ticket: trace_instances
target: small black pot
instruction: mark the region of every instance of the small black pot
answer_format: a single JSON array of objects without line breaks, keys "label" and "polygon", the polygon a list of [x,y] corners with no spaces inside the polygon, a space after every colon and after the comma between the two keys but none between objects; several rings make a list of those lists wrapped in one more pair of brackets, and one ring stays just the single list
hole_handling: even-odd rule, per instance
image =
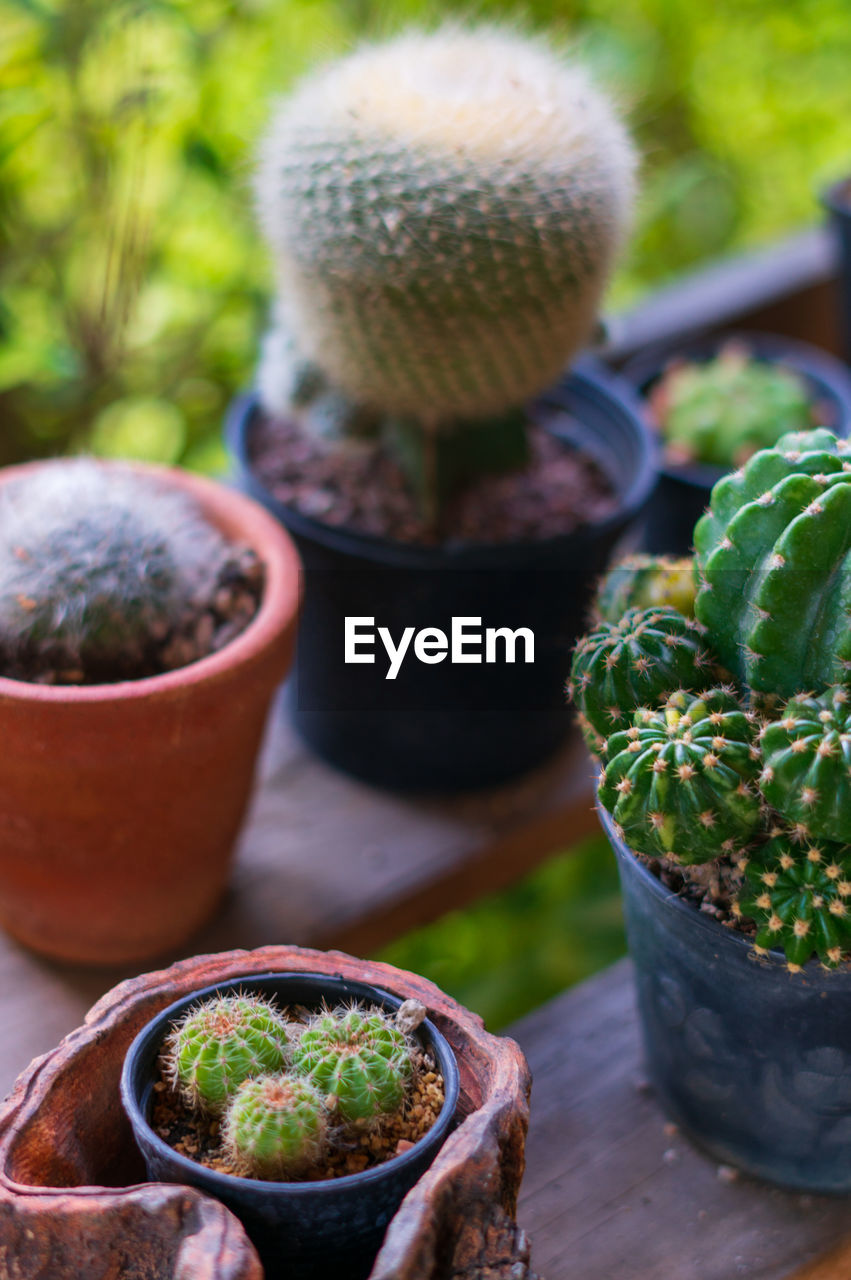
[{"label": "small black pot", "polygon": [[[621,503],[610,519],[548,540],[504,545],[414,546],[327,526],[277,502],[251,469],[250,436],[258,405],[254,395],[236,401],[228,415],[227,436],[239,485],[280,519],[294,537],[306,568],[307,584],[290,695],[295,724],[308,743],[329,762],[372,783],[407,790],[463,790],[497,783],[528,770],[552,754],[564,741],[571,723],[563,690],[570,652],[583,627],[593,584],[644,508],[655,483],[654,448],[631,390],[606,371],[589,366],[538,402],[533,411],[552,431],[596,459],[613,483]],[[376,641],[374,666],[344,663],[344,618],[371,617],[397,640],[406,626],[438,628],[449,635],[452,617],[479,617],[483,628],[530,628],[535,636],[535,661],[510,663],[426,665],[409,656],[395,680],[387,680],[383,648]]]},{"label": "small black pot", "polygon": [[634,964],[639,1010],[649,1075],[663,1107],[688,1134],[718,1160],[783,1186],[814,1192],[851,1192],[851,968],[829,971],[810,961],[799,976],[790,973],[780,952],[758,959],[747,939],[694,908],[664,886],[617,836],[607,814],[601,810],[601,820],[618,859],[629,947]]},{"label": "small black pot", "polygon": [[840,249],[840,320],[844,354],[847,362],[851,364],[851,179],[846,179],[824,192],[821,201],[828,212],[830,223],[834,229]]},{"label": "small black pot", "polygon": [[447,1041],[428,1019],[418,1028],[417,1037],[433,1052],[444,1078],[446,1101],[434,1126],[410,1150],[362,1173],[320,1182],[271,1182],[231,1176],[210,1170],[175,1151],[155,1134],[147,1122],[155,1062],[170,1028],[186,1010],[205,997],[247,990],[276,998],[280,1005],[298,1004],[313,1007],[357,998],[394,1012],[402,1002],[398,997],[363,983],[317,974],[267,974],[217,984],[198,991],[167,1007],[138,1034],[127,1053],[121,1079],[121,1098],[151,1180],[191,1185],[223,1202],[243,1223],[270,1277],[281,1275],[296,1280],[366,1280],[389,1223],[407,1193],[429,1167],[452,1127],[459,1090],[459,1070]]},{"label": "small black pot", "polygon": [[[671,360],[678,357],[700,361],[711,359],[730,341],[739,342],[758,359],[783,365],[798,374],[809,388],[814,402],[824,411],[819,422],[843,437],[851,431],[851,374],[839,360],[815,347],[771,334],[740,332],[702,336],[688,342],[659,344],[645,350],[626,364],[622,374],[645,400],[653,385],[662,375]],[[648,515],[644,546],[650,552],[687,555],[692,547],[694,526],[708,504],[712,487],[729,469],[700,463],[675,466],[662,463],[660,482]],[[658,428],[647,411],[648,424],[654,432]]]}]

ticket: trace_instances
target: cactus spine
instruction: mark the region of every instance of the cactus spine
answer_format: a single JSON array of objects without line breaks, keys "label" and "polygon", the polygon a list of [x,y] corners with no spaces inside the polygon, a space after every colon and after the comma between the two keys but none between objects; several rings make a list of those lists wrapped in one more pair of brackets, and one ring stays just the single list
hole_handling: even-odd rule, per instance
[{"label": "cactus spine", "polygon": [[[629,221],[634,171],[633,148],[611,108],[583,71],[540,43],[489,27],[467,31],[453,26],[428,34],[407,34],[381,45],[368,45],[311,76],[280,107],[261,147],[257,186],[260,221],[275,258],[281,299],[276,320],[279,335],[267,343],[258,381],[267,411],[290,417],[302,370],[313,365],[345,398],[394,422],[401,459],[424,492],[435,487],[429,468],[457,481],[459,472],[519,465],[517,407],[552,382],[591,333],[604,285]],[[452,452],[456,445],[467,458],[462,467]]]},{"label": "cactus spine", "polygon": [[774,449],[759,451],[741,471],[718,482],[712,492],[709,510],[696,525],[695,542],[702,582],[694,607],[721,662],[752,691],[786,699],[805,689],[820,691],[846,678],[851,661],[851,445],[823,429],[783,437]]},{"label": "cactus spine", "polygon": [[614,734],[608,742],[608,761],[600,781],[599,798],[633,848],[646,855],[671,857],[686,865],[738,854],[754,836],[760,822],[760,804],[755,784],[759,759],[753,723],[729,689],[718,687],[693,696],[676,692],[660,710],[641,709],[636,712],[632,729]]},{"label": "cactus spine", "polygon": [[818,698],[802,694],[789,701],[776,720],[766,725],[762,732],[762,744],[765,763],[760,782],[762,792],[771,805],[808,837],[851,843],[851,696],[845,687],[835,686]]},{"label": "cactus spine", "polygon": [[322,1093],[334,1097],[339,1115],[346,1121],[372,1121],[399,1109],[412,1068],[409,1041],[388,1016],[379,1010],[364,1011],[357,1008],[342,1008],[318,1015],[303,1033],[293,1053],[293,1069],[310,1077]]},{"label": "cactus spine", "polygon": [[224,1124],[224,1149],[249,1176],[268,1179],[280,1179],[301,1173],[321,1159],[328,1146],[328,1121],[326,1108],[320,1092],[308,1079],[292,1076],[269,1075],[246,1080],[240,1087],[231,1101]]},{"label": "cactus spine", "polygon": [[271,1003],[258,996],[240,995],[213,998],[197,1006],[174,1028],[166,1044],[166,1071],[174,1087],[179,1088],[190,1107],[216,1112],[224,1110],[240,1085],[249,1078],[283,1070],[287,1063],[290,1051],[287,1026]]},{"label": "cactus spine", "polygon": [[739,863],[747,880],[736,905],[737,914],[753,919],[757,925],[755,945],[758,952],[783,948],[790,969],[797,972],[815,953],[826,967],[835,967],[849,951],[851,936],[851,847],[828,842],[798,842],[781,833]]},{"label": "cactus spine", "polygon": [[579,642],[573,656],[568,692],[579,712],[579,721],[591,750],[601,754],[604,741],[610,734],[629,725],[636,707],[656,705],[678,688],[700,688],[711,682],[712,666],[697,625],[673,609],[628,609],[619,623],[601,623]]},{"label": "cactus spine", "polygon": [[694,616],[694,604],[697,587],[693,560],[689,557],[677,558],[640,553],[628,557],[614,565],[603,577],[599,585],[594,603],[595,621],[617,624],[628,609],[673,608],[689,619]]},{"label": "cactus spine", "polygon": [[47,463],[0,488],[0,652],[8,663],[28,662],[40,656],[59,670],[80,671],[113,679],[135,674],[152,640],[167,636],[188,603],[204,597],[225,544],[187,496],[165,489],[150,477],[120,466],[81,459]]}]

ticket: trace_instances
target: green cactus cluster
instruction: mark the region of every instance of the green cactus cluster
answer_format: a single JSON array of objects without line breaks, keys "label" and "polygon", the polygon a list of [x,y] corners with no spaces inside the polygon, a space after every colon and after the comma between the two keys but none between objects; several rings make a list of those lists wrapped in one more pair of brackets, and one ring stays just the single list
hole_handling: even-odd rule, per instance
[{"label": "green cactus cluster", "polygon": [[595,621],[617,624],[628,609],[673,608],[686,617],[693,617],[697,586],[693,559],[689,557],[676,557],[637,553],[624,558],[608,570],[599,583],[593,607]]},{"label": "green cactus cluster", "polygon": [[363,410],[398,458],[428,511],[447,498],[452,487],[480,473],[521,466],[526,458],[524,403],[558,379],[570,358],[591,337],[602,292],[630,219],[635,161],[628,137],[608,102],[579,65],[537,40],[495,27],[464,28],[455,24],[427,33],[408,33],[384,43],[366,45],[310,76],[279,107],[261,146],[256,186],[260,223],[273,253],[279,292],[273,330],[263,349],[257,384],[265,410],[327,433],[329,398],[337,396],[335,422],[344,437]]},{"label": "green cactus cluster", "polygon": [[[250,993],[212,997],[191,1008],[172,1029],[163,1045],[163,1074],[191,1110],[220,1118],[223,1149],[242,1173],[259,1178],[299,1177],[318,1170],[340,1142],[346,1142],[353,1129],[375,1131],[402,1108],[415,1073],[409,1003],[403,1009],[410,1021],[397,1020],[379,1008],[354,1003],[318,1012],[303,1022],[287,1021],[272,1001]],[[417,1005],[418,1023],[424,1010]]]},{"label": "green cactus cluster", "polygon": [[574,652],[567,691],[578,709],[580,724],[590,749],[601,755],[607,737],[631,724],[633,713],[638,706],[655,707],[675,689],[697,689],[712,681],[712,664],[698,625],[672,608],[630,609],[626,611],[618,623],[602,622],[579,642]]},{"label": "green cactus cluster", "polygon": [[152,642],[167,636],[181,619],[188,603],[205,598],[226,545],[220,533],[207,522],[194,502],[139,471],[88,459],[62,460],[40,465],[0,487],[0,655],[6,666],[50,666],[58,671],[115,679],[136,673]]},{"label": "green cactus cluster", "polygon": [[737,914],[753,920],[757,927],[755,946],[762,953],[782,947],[792,970],[799,971],[814,953],[826,967],[836,967],[851,951],[851,846],[825,841],[801,841],[796,832],[794,838],[784,834],[777,834],[740,861],[740,869],[744,872],[745,886],[736,903]]},{"label": "green cactus cluster", "polygon": [[652,389],[651,402],[671,461],[707,463],[722,466],[740,465],[758,449],[770,447],[784,434],[812,427],[813,400],[801,376],[779,363],[755,358],[739,343],[730,343],[711,359],[699,362],[682,360],[672,364]]},{"label": "green cactus cluster", "polygon": [[665,856],[685,865],[707,862],[720,856],[737,857],[749,844],[760,824],[761,810],[756,783],[760,764],[754,722],[730,689],[718,687],[693,695],[677,691],[660,709],[637,709],[631,729],[613,734],[608,741],[607,762],[600,778],[599,800],[612,815],[625,840],[637,851],[652,856]]},{"label": "green cactus cluster", "polygon": [[[829,967],[851,958],[851,446],[824,428],[784,436],[775,447],[756,453],[739,472],[719,480],[695,532],[696,622],[672,609],[626,609],[619,621],[600,621],[576,647],[569,686],[590,746],[602,760],[598,798],[636,854],[669,861],[704,887],[723,872],[733,895],[733,909],[761,952],[783,950],[793,971],[814,957]],[[640,564],[602,587],[601,600],[630,602],[647,585],[655,591],[654,566]],[[718,670],[733,674],[718,687]]]}]

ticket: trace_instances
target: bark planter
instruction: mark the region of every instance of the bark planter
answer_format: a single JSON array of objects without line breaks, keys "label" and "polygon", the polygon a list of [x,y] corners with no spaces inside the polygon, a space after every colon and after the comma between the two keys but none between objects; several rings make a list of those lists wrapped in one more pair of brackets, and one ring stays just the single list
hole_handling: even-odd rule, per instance
[{"label": "bark planter", "polygon": [[[647,401],[647,396],[670,362],[680,357],[700,362],[713,358],[730,340],[739,343],[757,359],[781,365],[798,374],[809,389],[813,401],[820,409],[818,425],[827,426],[840,436],[847,436],[851,427],[851,374],[840,361],[817,348],[785,338],[763,333],[732,332],[696,338],[690,342],[661,344],[646,350],[624,365],[623,375],[645,400],[645,411],[651,431],[658,430]],[[694,526],[708,504],[712,487],[729,469],[702,463],[675,465],[662,462],[660,480],[648,518],[644,546],[651,552],[684,555],[691,551]]]},{"label": "bark planter", "polygon": [[828,189],[822,196],[822,202],[828,213],[830,223],[835,233],[839,250],[839,299],[843,348],[846,361],[851,363],[851,178],[847,178]]},{"label": "bark planter", "polygon": [[[289,537],[258,505],[214,482],[179,471],[143,468],[196,498],[207,518],[231,540],[251,545],[266,567],[266,582],[260,608],[246,631],[219,652],[167,674],[117,684],[51,687],[0,678],[0,740],[4,746],[0,780],[0,922],[17,940],[47,955],[84,963],[123,964],[164,952],[191,934],[213,910],[227,882],[232,849],[243,817],[269,704],[291,661],[299,596],[299,561]],[[10,468],[0,473],[0,484],[20,475],[26,468]]]},{"label": "bark planter", "polygon": [[[653,446],[631,391],[610,374],[589,366],[536,404],[536,419],[595,459],[609,477],[619,498],[618,510],[608,519],[544,541],[498,545],[413,546],[329,527],[277,502],[251,469],[251,430],[259,405],[252,395],[234,403],[226,430],[239,484],[277,516],[292,534],[305,563],[308,583],[291,692],[294,722],[308,744],[333,764],[378,785],[415,790],[459,790],[494,784],[528,770],[551,755],[565,739],[570,721],[562,686],[571,648],[582,627],[595,580],[641,514],[655,483]],[[450,635],[453,617],[479,619],[483,628],[531,628],[535,638],[534,663],[514,662],[426,665],[410,656],[394,680],[386,679],[387,664],[378,641],[374,666],[344,663],[344,626],[346,617],[371,617],[397,640],[405,628],[439,628]]]},{"label": "bark planter", "polygon": [[747,938],[693,908],[662,884],[618,837],[608,815],[600,809],[600,818],[617,857],[649,1076],[665,1111],[714,1158],[777,1184],[813,1192],[851,1192],[851,968],[828,971],[812,960],[799,975],[789,973],[781,952],[757,959]]},{"label": "bark planter", "polygon": [[500,1274],[520,1280],[530,1276],[528,1243],[515,1222],[517,1196],[523,1172],[530,1078],[523,1055],[513,1041],[485,1033],[481,1021],[417,975],[343,955],[281,946],[197,958],[120,984],[92,1009],[85,1024],[26,1070],[0,1112],[0,1235],[19,1280],[107,1279],[119,1275],[134,1280],[263,1280],[259,1261],[238,1220],[218,1201],[191,1187],[144,1182],[145,1169],[119,1101],[119,1082],[127,1050],[140,1031],[167,1007],[201,989],[269,973],[318,974],[378,987],[400,998],[416,998],[427,1006],[429,1018],[448,1042],[458,1066],[460,1087],[453,1128],[434,1160],[405,1197],[392,1220],[371,1273],[372,1280],[447,1280],[458,1275]]},{"label": "bark planter", "polygon": [[221,1201],[240,1218],[269,1275],[281,1274],[296,1280],[332,1280],[343,1273],[352,1280],[367,1280],[389,1222],[404,1197],[431,1164],[451,1128],[458,1099],[458,1070],[447,1041],[427,1019],[417,1037],[432,1052],[445,1082],[444,1107],[432,1128],[407,1152],[359,1174],[326,1181],[274,1182],[235,1177],[210,1170],[182,1155],[160,1139],[148,1124],[155,1062],[170,1028],[199,998],[248,991],[275,998],[279,1007],[296,1004],[319,1009],[324,999],[331,1005],[356,999],[395,1012],[402,1000],[365,983],[313,974],[261,974],[246,983],[244,979],[207,988],[170,1006],[146,1027],[130,1046],[122,1074],[121,1097],[151,1180],[189,1184]]}]

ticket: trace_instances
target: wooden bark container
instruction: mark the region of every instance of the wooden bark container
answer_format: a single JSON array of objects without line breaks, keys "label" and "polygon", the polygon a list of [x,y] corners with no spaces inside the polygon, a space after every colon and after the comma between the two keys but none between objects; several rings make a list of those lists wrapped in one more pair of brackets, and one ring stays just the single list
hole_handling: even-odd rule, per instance
[{"label": "wooden bark container", "polygon": [[464,1120],[446,1142],[433,1165],[407,1196],[390,1226],[370,1280],[457,1280],[485,1275],[490,1280],[522,1280],[530,1276],[528,1244],[514,1219],[523,1168],[530,1076],[523,1054],[513,1041],[486,1033],[481,1021],[424,979],[386,965],[361,961],[343,954],[282,946],[199,957],[119,984],[93,1007],[83,1024],[52,1051],[31,1063],[0,1110],[0,1277],[21,1280],[257,1280],[264,1273],[238,1221],[221,1204],[190,1188],[144,1182],[144,1169],[119,1102],[118,1084],[125,1052],[141,1027],[164,1007],[192,990],[235,977],[271,971],[331,973],[371,983],[404,997],[420,998],[456,1053],[461,1077],[460,1113]]}]

